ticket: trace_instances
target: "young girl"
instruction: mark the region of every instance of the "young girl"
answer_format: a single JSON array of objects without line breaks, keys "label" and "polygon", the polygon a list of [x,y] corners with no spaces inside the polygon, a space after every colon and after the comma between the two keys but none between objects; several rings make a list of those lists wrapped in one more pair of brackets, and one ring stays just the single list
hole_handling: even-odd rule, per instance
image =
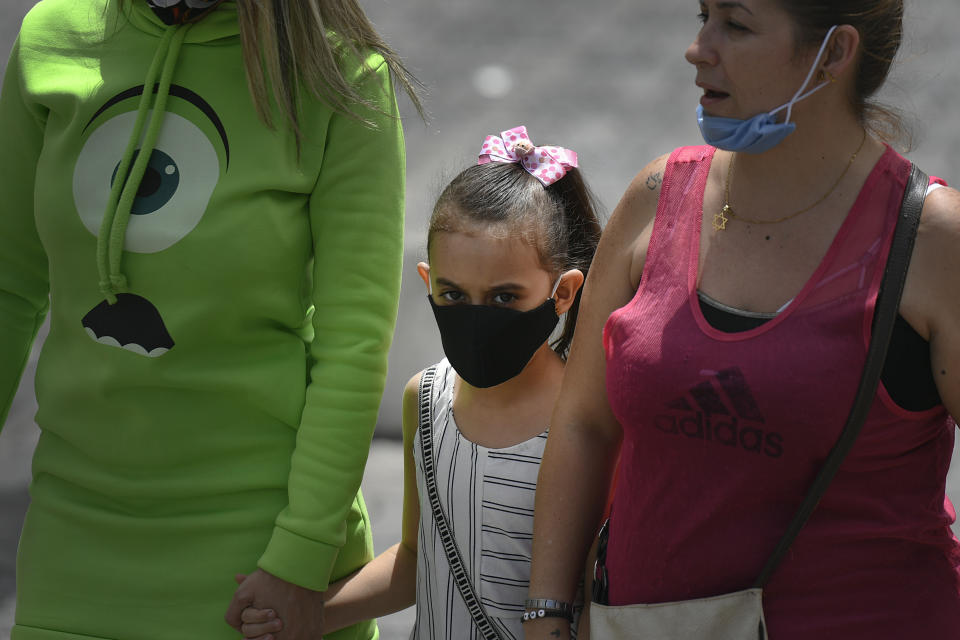
[{"label": "young girl", "polygon": [[[404,496],[402,540],[323,594],[326,631],[394,612],[417,602],[417,617],[412,639],[478,638],[476,625],[457,587],[436,524],[425,482],[424,459],[433,460],[438,498],[470,582],[492,627],[503,639],[521,638],[529,575],[535,486],[550,416],[557,396],[576,320],[581,287],[601,233],[592,198],[577,168],[576,153],[559,147],[534,147],[522,126],[486,138],[478,164],[463,171],[446,187],[434,208],[428,235],[428,262],[418,264],[440,332],[446,358],[432,368],[432,451],[422,451],[418,426],[422,371],[409,380],[403,396]],[[266,610],[246,609],[242,631],[247,638],[261,638],[282,628],[282,622]],[[550,345],[549,338],[561,314],[566,314],[562,335]]]}]

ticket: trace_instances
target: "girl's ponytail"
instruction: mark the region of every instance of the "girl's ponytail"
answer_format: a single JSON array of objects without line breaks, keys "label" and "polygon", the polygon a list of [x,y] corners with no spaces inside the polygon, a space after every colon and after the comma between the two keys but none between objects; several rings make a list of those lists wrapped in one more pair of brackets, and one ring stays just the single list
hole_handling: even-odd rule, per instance
[{"label": "girl's ponytail", "polygon": [[[556,204],[558,211],[556,230],[545,243],[543,258],[559,271],[578,269],[587,276],[601,233],[601,227],[596,212],[596,199],[577,168],[570,168],[562,178],[545,189]],[[551,345],[555,352],[563,358],[567,357],[573,339],[582,293],[582,286],[566,314],[561,334]]]}]

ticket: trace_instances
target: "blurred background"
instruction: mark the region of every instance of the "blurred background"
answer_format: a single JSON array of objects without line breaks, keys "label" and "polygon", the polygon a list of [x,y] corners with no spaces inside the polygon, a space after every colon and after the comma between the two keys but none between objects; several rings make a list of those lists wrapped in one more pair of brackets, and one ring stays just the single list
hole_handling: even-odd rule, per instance
[{"label": "blurred background", "polygon": [[[364,484],[379,553],[399,538],[400,500],[400,395],[408,377],[442,357],[438,335],[414,264],[425,257],[425,231],[431,207],[443,184],[475,159],[483,137],[523,123],[536,144],[558,144],[577,150],[584,174],[604,205],[604,220],[635,173],[650,159],[683,144],[701,144],[694,114],[700,93],[694,85],[694,71],[682,55],[699,27],[696,0],[562,0],[521,2],[514,0],[360,0],[373,22],[427,87],[428,124],[421,122],[407,100],[401,97],[407,144],[406,252],[401,303],[385,392]],[[914,133],[914,149],[908,155],[927,171],[960,185],[960,121],[958,117],[960,42],[955,33],[960,7],[956,0],[908,0],[905,45],[880,99],[903,110]],[[37,435],[32,379],[36,348],[0,437],[0,640],[8,640],[15,598],[13,559],[23,515],[27,505],[30,459]],[[0,5],[0,65],[4,65],[21,21],[36,0],[4,0]],[[384,639],[405,638],[412,623],[412,609],[380,620]],[[950,476],[950,494],[960,498],[960,472]]]}]

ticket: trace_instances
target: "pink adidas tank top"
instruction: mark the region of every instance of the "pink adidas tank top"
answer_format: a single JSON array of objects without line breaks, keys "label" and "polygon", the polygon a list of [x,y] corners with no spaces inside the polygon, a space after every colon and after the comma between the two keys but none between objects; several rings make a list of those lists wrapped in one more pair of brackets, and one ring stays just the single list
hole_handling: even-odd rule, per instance
[{"label": "pink adidas tank top", "polygon": [[[729,334],[713,329],[700,313],[696,284],[704,189],[714,149],[705,146],[677,149],[667,164],[641,286],[632,301],[611,315],[604,330],[608,400],[624,431],[608,549],[611,605],[671,601],[719,594],[749,587],[786,528],[845,422],[866,356],[874,304],[910,164],[890,148],[877,163],[819,267],[793,301],[773,319],[751,331]],[[945,479],[952,451],[954,425],[943,407],[915,413],[897,407],[881,387],[860,436],[819,505],[765,590],[764,605],[772,639],[832,638],[872,640],[915,637],[960,637],[960,547],[949,529],[955,514],[945,495]]]}]

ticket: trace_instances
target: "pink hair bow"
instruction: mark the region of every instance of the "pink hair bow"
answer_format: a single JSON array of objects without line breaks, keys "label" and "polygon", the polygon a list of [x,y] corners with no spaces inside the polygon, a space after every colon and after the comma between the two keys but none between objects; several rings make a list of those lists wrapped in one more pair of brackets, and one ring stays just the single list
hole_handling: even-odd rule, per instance
[{"label": "pink hair bow", "polygon": [[531,174],[547,186],[562,178],[570,168],[578,166],[576,152],[557,146],[536,147],[528,137],[525,126],[518,126],[501,133],[501,138],[490,134],[485,139],[478,160],[478,164],[485,164],[491,162],[519,163]]}]

